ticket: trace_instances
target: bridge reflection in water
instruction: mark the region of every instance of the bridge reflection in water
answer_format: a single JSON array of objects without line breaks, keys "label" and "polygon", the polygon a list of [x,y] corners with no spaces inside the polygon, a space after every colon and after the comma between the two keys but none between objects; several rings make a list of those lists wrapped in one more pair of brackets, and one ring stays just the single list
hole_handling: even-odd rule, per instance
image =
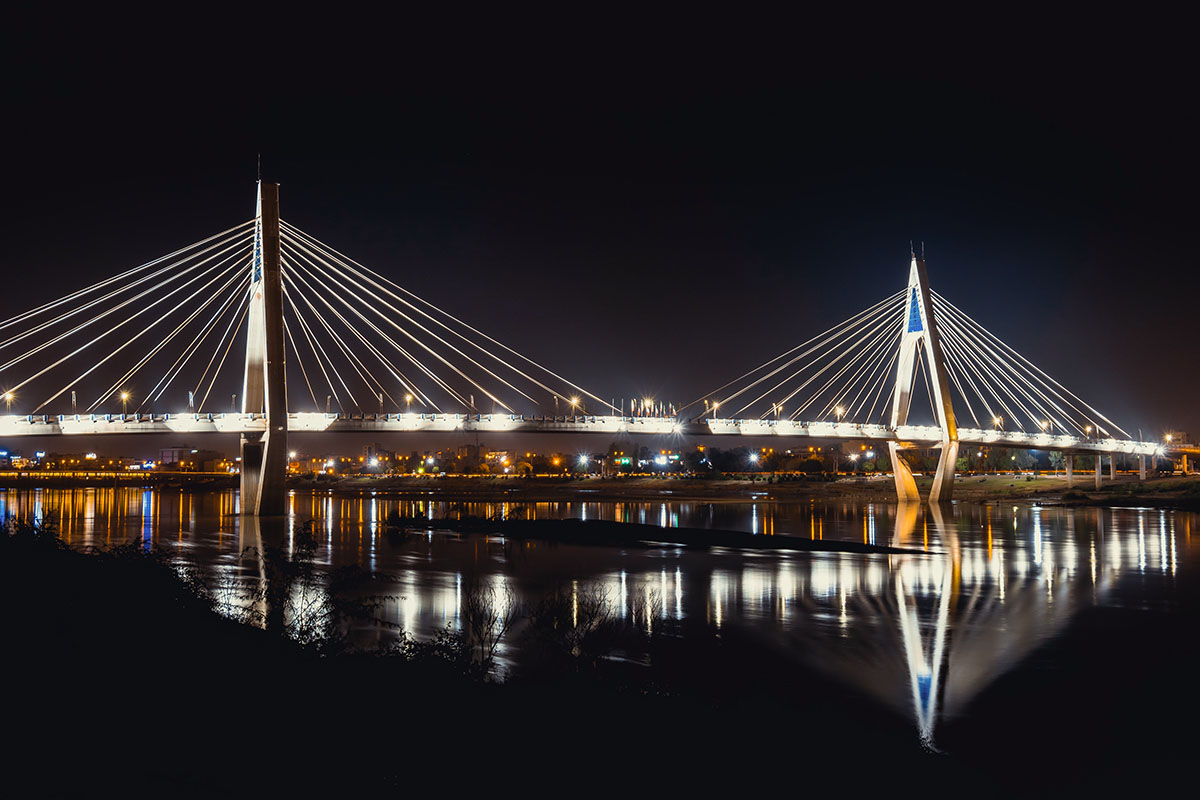
[{"label": "bridge reflection in water", "polygon": [[[961,713],[978,693],[1046,640],[1063,631],[1078,611],[1089,606],[1169,603],[1179,570],[1188,571],[1192,531],[1200,529],[1196,514],[1148,509],[1109,509],[1001,504],[937,506],[745,502],[630,501],[467,502],[425,498],[342,497],[295,493],[289,499],[289,516],[275,522],[238,515],[236,492],[187,493],[118,488],[58,490],[0,490],[0,515],[38,518],[56,512],[63,538],[73,545],[102,547],[134,541],[157,545],[198,568],[213,585],[234,580],[244,587],[262,579],[261,563],[241,555],[246,546],[277,538],[291,545],[300,526],[311,518],[318,541],[317,562],[326,567],[356,564],[393,578],[382,619],[424,638],[447,626],[458,628],[464,581],[469,574],[512,591],[519,601],[534,601],[548,585],[570,585],[575,593],[595,589],[608,596],[613,613],[677,636],[709,635],[727,628],[753,629],[787,656],[842,680],[915,720],[920,737],[932,746],[937,723]],[[589,547],[436,532],[433,520],[448,516],[605,519],[681,527],[728,528],[758,533],[892,545],[910,552],[888,555],[715,549]],[[402,537],[387,534],[387,520],[394,515],[431,519],[429,528]],[[509,664],[520,660],[516,645],[507,645],[500,655]],[[361,632],[385,642],[389,628]]]}]

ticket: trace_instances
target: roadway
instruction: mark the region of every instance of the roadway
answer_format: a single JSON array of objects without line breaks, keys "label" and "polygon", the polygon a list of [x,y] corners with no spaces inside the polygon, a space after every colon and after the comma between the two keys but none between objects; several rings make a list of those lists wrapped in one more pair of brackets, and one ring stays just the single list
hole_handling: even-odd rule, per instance
[{"label": "roadway", "polygon": [[[646,435],[734,436],[837,440],[897,441],[907,446],[932,447],[940,445],[943,433],[937,426],[905,425],[893,429],[885,425],[821,421],[806,422],[765,419],[703,419],[683,420],[672,417],[578,416],[538,416],[503,414],[426,414],[420,413],[347,415],[300,412],[287,414],[289,432],[385,433],[448,432]],[[248,413],[182,414],[0,415],[0,437],[57,436],[119,434],[224,434],[263,433],[266,427],[265,415]],[[1089,453],[1169,456],[1200,451],[1195,445],[1165,445],[1160,443],[1096,437],[1084,438],[1062,434],[958,428],[960,444]]]}]

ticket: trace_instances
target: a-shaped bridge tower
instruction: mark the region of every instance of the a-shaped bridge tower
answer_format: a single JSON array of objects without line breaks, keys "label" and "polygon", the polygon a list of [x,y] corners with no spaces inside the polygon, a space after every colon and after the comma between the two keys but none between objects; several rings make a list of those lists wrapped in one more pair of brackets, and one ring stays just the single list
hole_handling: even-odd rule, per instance
[{"label": "a-shaped bridge tower", "polygon": [[[951,499],[959,444],[956,421],[951,399],[948,375],[938,331],[924,260],[914,254],[911,259],[904,326],[901,339],[890,423],[891,429],[896,430],[907,424],[919,359],[924,357],[929,369],[933,408],[942,433],[941,450],[929,500],[934,503]],[[916,483],[909,465],[901,456],[901,451],[914,446],[901,440],[887,442],[899,499],[916,501],[920,499]]]}]

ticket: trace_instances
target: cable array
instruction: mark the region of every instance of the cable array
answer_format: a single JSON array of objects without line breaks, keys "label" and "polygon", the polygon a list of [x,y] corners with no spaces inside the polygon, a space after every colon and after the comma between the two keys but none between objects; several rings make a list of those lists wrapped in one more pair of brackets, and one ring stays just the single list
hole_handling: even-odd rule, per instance
[{"label": "cable array", "polygon": [[948,375],[963,406],[956,411],[960,426],[966,424],[967,415],[981,429],[1000,428],[1036,433],[1067,433],[1084,437],[1121,435],[1128,438],[1129,434],[1094,408],[1080,399],[1023,356],[936,292],[931,292]]},{"label": "cable array", "polygon": [[[703,402],[705,416],[716,418],[775,418],[802,421],[839,421],[889,424],[899,351],[908,314],[907,289],[890,296],[693,402],[690,407]],[[1107,437],[1129,434],[936,292],[931,294],[951,396],[958,425],[986,430]],[[934,378],[924,347],[916,348],[912,403],[922,394],[928,402],[931,420],[936,420]]]},{"label": "cable array", "polygon": [[[250,280],[247,268],[252,251],[254,219],[8,319],[0,324],[0,380],[9,408],[15,399],[35,414],[52,408],[65,413],[67,392],[72,413],[91,413],[121,394],[122,409],[128,408],[130,382],[157,367],[170,365],[151,391],[133,398],[135,411],[163,397],[185,366],[201,357],[205,333],[245,297]],[[197,320],[204,320],[199,332],[187,339]],[[178,401],[171,409],[177,411],[184,405]],[[115,373],[122,377],[109,383]]]},{"label": "cable array", "polygon": [[366,267],[287,222],[280,221],[285,305],[285,325],[289,364],[294,358],[311,402],[319,409],[335,402],[340,410],[399,411],[466,411],[470,413],[517,412],[519,407],[581,412],[587,398],[592,408],[607,413],[616,410],[607,402],[420,297],[376,271]]},{"label": "cable array", "polygon": [[[212,411],[231,388],[233,410],[241,383],[259,233],[258,220],[252,219],[173,252],[0,322],[0,388],[9,411],[17,397],[29,413],[66,412],[69,391],[71,413],[93,413],[121,398],[121,409],[172,411]],[[337,410],[342,413],[418,411],[483,413],[557,409],[565,413],[618,412],[614,406],[285,221],[280,222],[285,359],[291,368],[289,410]],[[709,417],[889,423],[909,291],[904,288],[691,403]],[[1108,436],[1128,434],[936,292],[931,294],[953,403],[960,426],[1038,433]],[[935,420],[933,377],[923,348],[917,349],[914,394],[925,394]]]},{"label": "cable array", "polygon": [[[15,402],[26,413],[88,413],[120,411],[196,412],[238,410],[255,267],[258,220],[252,220],[0,322],[0,390],[11,413]],[[284,311],[283,328],[290,411],[525,413],[608,413],[612,405],[290,224],[281,222],[280,239]]]},{"label": "cable array", "polygon": [[706,415],[725,418],[750,416],[804,420],[828,419],[866,422],[890,415],[890,394],[894,381],[890,381],[902,332],[905,291],[900,291],[733,380],[688,405],[695,408],[703,401]]}]

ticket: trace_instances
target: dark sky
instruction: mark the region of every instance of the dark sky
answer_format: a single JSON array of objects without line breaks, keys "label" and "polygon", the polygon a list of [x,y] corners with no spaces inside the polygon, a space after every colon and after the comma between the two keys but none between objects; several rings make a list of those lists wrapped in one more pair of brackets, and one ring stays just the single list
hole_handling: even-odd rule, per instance
[{"label": "dark sky", "polygon": [[1155,436],[1172,427],[1199,433],[1196,107],[1186,52],[1165,21],[1027,23],[1013,20],[988,35],[943,19],[935,29],[908,19],[882,34],[765,19],[584,23],[578,20],[480,21],[469,32],[450,22],[325,21],[276,33],[275,44],[255,45],[264,28],[234,18],[202,31],[168,25],[148,38],[107,16],[69,31],[31,22],[6,51],[3,267],[14,289],[0,299],[0,318],[245,220],[253,211],[256,154],[261,152],[264,178],[280,181],[283,217],[605,398],[650,395],[686,403],[904,286],[910,240],[924,241],[933,287],[1123,427]]}]

